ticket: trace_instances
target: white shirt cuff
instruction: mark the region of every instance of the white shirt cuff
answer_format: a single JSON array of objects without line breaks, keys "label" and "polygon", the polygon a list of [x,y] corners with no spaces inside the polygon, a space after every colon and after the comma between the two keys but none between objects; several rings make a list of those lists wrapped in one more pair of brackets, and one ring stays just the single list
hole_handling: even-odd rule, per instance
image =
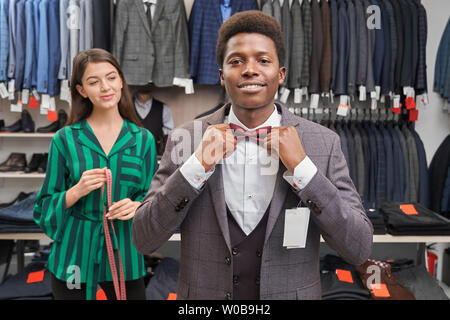
[{"label": "white shirt cuff", "polygon": [[305,188],[312,179],[317,172],[317,168],[308,156],[307,156],[298,164],[294,170],[293,176],[292,173],[287,171],[283,174],[283,178],[296,190],[301,190]]},{"label": "white shirt cuff", "polygon": [[180,168],[180,172],[191,185],[198,190],[202,189],[204,185],[209,178],[215,171],[215,167],[206,173],[204,167],[193,153],[184,164]]}]

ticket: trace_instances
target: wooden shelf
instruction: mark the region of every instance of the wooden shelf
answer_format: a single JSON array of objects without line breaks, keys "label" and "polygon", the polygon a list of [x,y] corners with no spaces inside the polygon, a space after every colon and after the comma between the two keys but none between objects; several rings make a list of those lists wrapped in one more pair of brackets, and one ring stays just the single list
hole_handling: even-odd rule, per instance
[{"label": "wooden shelf", "polygon": [[30,179],[41,179],[45,178],[45,173],[34,173],[14,172],[1,172],[0,174],[0,178],[11,178]]},{"label": "wooden shelf", "polygon": [[21,132],[15,133],[10,133],[0,132],[0,138],[53,138],[53,137],[55,133],[19,133]]}]

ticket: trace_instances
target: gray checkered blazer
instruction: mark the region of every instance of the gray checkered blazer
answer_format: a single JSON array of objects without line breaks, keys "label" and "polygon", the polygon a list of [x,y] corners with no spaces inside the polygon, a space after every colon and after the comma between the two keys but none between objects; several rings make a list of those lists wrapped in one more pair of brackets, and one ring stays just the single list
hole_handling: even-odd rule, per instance
[{"label": "gray checkered blazer", "polygon": [[[338,135],[327,128],[294,115],[283,106],[278,106],[282,119],[281,126],[295,126],[306,152],[319,170],[302,191],[296,191],[281,177],[286,169],[281,162],[270,207],[262,256],[260,279],[260,299],[321,299],[319,264],[319,254],[320,236],[349,263],[362,264],[371,254],[373,228],[364,211],[358,194],[349,176],[348,168],[342,152]],[[225,299],[227,292],[233,292],[233,263],[227,264],[232,259],[229,230],[220,164],[201,191],[194,189],[179,171],[181,165],[173,162],[179,157],[188,158],[200,142],[201,137],[189,145],[184,139],[174,139],[176,130],[193,133],[194,127],[201,128],[203,133],[209,125],[223,123],[229,103],[214,113],[172,131],[159,167],[152,181],[149,192],[136,212],[132,226],[132,239],[135,246],[141,253],[150,253],[156,250],[170,238],[177,228],[181,226],[181,259],[177,295],[178,299]],[[284,209],[297,207],[300,199],[309,204],[311,211],[306,247],[288,250],[283,247]],[[180,149],[183,144],[185,153]]]},{"label": "gray checkered blazer", "polygon": [[151,82],[160,87],[173,86],[173,77],[190,78],[189,71],[189,44],[186,13],[183,0],[170,0],[158,1],[155,10],[152,20],[152,27],[150,31],[142,0],[121,0],[117,3],[113,43],[113,54],[119,62],[129,85],[145,85]]}]

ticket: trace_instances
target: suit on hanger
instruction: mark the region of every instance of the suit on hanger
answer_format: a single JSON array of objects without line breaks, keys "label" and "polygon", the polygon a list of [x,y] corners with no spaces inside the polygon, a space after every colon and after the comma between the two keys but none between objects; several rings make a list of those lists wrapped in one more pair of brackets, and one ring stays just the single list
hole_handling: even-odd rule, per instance
[{"label": "suit on hanger", "polygon": [[396,133],[392,124],[393,123],[387,123],[386,127],[391,137],[392,141],[393,163],[392,162],[393,170],[393,189],[392,200],[395,201],[400,202],[404,201],[404,186],[405,182],[404,164],[403,156],[401,147],[397,132]]},{"label": "suit on hanger", "polygon": [[329,0],[331,20],[331,59],[332,63],[331,72],[331,82],[330,86],[333,91],[335,91],[337,78],[338,54],[338,13],[337,0]]},{"label": "suit on hanger", "polygon": [[49,22],[48,13],[48,9],[50,0],[41,0],[39,4],[39,35],[38,58],[37,81],[37,91],[44,94],[48,93],[49,69],[49,36],[48,27],[50,26]]},{"label": "suit on hanger", "polygon": [[410,187],[411,189],[410,182],[409,157],[408,149],[405,137],[400,128],[397,124],[394,127],[395,132],[396,132],[399,139],[400,144],[403,157],[403,163],[402,165],[404,169],[404,186],[403,191],[404,189],[403,201],[406,202],[410,202]]},{"label": "suit on hanger", "polygon": [[322,59],[320,67],[320,92],[329,92],[330,90],[332,62],[332,52],[331,29],[331,16],[329,3],[326,1],[322,1],[321,4],[322,26],[323,32],[323,44]]},{"label": "suit on hanger", "polygon": [[[79,47],[79,51],[82,51],[93,48],[93,5],[92,0],[80,0],[80,26]],[[108,35],[103,35],[106,36]]]},{"label": "suit on hanger", "polygon": [[349,26],[349,52],[347,84],[347,91],[349,95],[354,95],[356,91],[357,63],[357,50],[356,27],[356,13],[355,6],[352,0],[347,0],[347,11]]},{"label": "suit on hanger", "polygon": [[26,41],[26,27],[24,22],[26,21],[25,12],[25,0],[19,0],[16,4],[16,39],[15,43],[16,47],[15,54],[15,71],[14,75],[15,83],[15,90],[21,90],[23,86],[24,73],[25,65]]},{"label": "suit on hanger", "polygon": [[390,78],[391,76],[391,58],[392,52],[391,48],[390,27],[390,20],[389,15],[383,0],[380,0],[379,2],[381,10],[382,26],[383,30],[384,44],[384,55],[382,68],[381,79],[381,95],[387,95],[391,90]]},{"label": "suit on hanger", "polygon": [[112,41],[110,34],[110,30],[112,29],[111,20],[111,16],[112,10],[111,10],[114,5],[110,0],[92,0],[93,10],[93,48],[101,48],[107,51],[111,51],[111,47]]},{"label": "suit on hanger", "polygon": [[388,82],[388,92],[394,92],[395,82],[394,84],[395,71],[397,55],[398,40],[397,33],[397,27],[395,19],[395,15],[393,7],[389,0],[383,0],[388,15],[389,21],[389,25],[390,49],[390,66],[388,69],[389,74],[387,84]]},{"label": "suit on hanger", "polygon": [[[281,126],[295,126],[307,154],[318,168],[318,172],[301,192],[294,191],[282,176],[286,168],[280,163],[275,188],[270,206],[262,250],[259,293],[260,299],[321,299],[319,263],[320,233],[326,242],[349,263],[360,264],[366,260],[371,250],[373,231],[349,176],[337,135],[328,129],[296,116],[280,105],[276,108],[281,112]],[[180,170],[183,159],[171,160],[171,154],[177,154],[182,145],[171,139],[172,131],[158,170],[153,179],[149,192],[136,212],[133,222],[132,242],[139,252],[148,253],[156,250],[167,241],[177,227],[181,226],[182,245],[181,250],[182,261],[178,280],[177,299],[233,299],[233,263],[236,258],[233,253],[224,193],[224,185],[221,164],[218,164],[203,189],[197,190],[185,179]],[[297,205],[300,199],[320,208],[312,210],[305,248],[286,250],[282,244],[285,216],[283,210]],[[200,120],[203,133],[209,125],[223,123],[230,103],[212,114]],[[182,127],[193,135],[194,123],[190,122]],[[198,146],[191,140],[191,154]]]},{"label": "suit on hanger", "polygon": [[36,56],[36,62],[34,66],[33,65],[32,78],[32,86],[36,88],[37,88],[37,82],[38,64],[39,48],[40,44],[39,40],[40,28],[40,16],[39,9],[40,1],[42,0],[33,0],[33,13],[34,27],[35,35],[34,33],[35,40],[34,38],[36,50],[35,54]]},{"label": "suit on hanger", "polygon": [[303,63],[304,49],[304,41],[305,43],[304,35],[302,17],[300,4],[298,0],[294,0],[291,7],[292,25],[294,26],[292,29],[292,41],[291,58],[290,69],[288,85],[289,88],[301,88],[301,79]]},{"label": "suit on hanger", "polygon": [[60,83],[58,79],[58,75],[61,58],[60,40],[59,31],[59,0],[50,0],[49,4],[48,19],[51,27],[49,29],[49,57],[48,80],[48,94],[52,96],[57,96],[60,92]]},{"label": "suit on hanger", "polygon": [[72,71],[72,64],[73,60],[79,51],[80,25],[79,27],[80,17],[80,10],[75,10],[74,8],[80,8],[80,0],[69,0],[69,8],[71,8],[70,13],[71,17],[72,17],[71,21],[76,25],[70,28],[69,35],[70,54],[69,58],[68,71],[68,79],[72,78],[71,77]]},{"label": "suit on hanger", "polygon": [[[176,64],[173,72],[175,77],[189,78],[189,61],[190,63],[190,76],[197,84],[219,84],[220,82],[215,52],[218,34],[218,31],[222,23],[222,19],[219,1],[201,0],[196,0],[193,5],[189,20],[189,38],[185,33],[182,27],[185,16],[183,17],[180,10],[177,15],[178,19],[181,19],[177,25],[182,29],[173,33],[179,36],[179,40],[174,39],[177,46],[174,50]],[[232,15],[237,12],[251,10],[258,10],[258,4],[256,0],[245,1],[243,0],[235,0],[231,2],[232,8]],[[154,35],[158,40],[155,42],[167,42],[167,38],[173,39],[175,35],[163,34],[169,31],[162,27],[170,22],[166,17],[162,24],[160,31],[152,30],[152,40]],[[184,2],[175,1],[159,1],[158,5],[163,3],[166,7],[170,2],[172,7],[178,2],[178,6],[182,6],[184,11]],[[142,59],[148,60],[148,50],[142,52]],[[157,73],[164,73],[165,68]],[[162,55],[162,61],[167,58]],[[185,60],[190,54],[190,59]],[[141,15],[143,20],[145,15]],[[172,21],[173,25],[177,22]],[[174,55],[171,51],[170,56]],[[121,10],[115,10],[119,13]],[[163,35],[159,35],[161,31]],[[141,68],[140,64],[137,68]]]},{"label": "suit on hanger", "polygon": [[375,188],[376,194],[376,205],[378,209],[381,204],[382,200],[386,199],[386,172],[387,168],[386,157],[385,144],[384,146],[383,136],[381,132],[374,123],[371,123],[371,126],[374,133],[376,146],[376,163],[377,167],[376,172],[376,184]]},{"label": "suit on hanger", "polygon": [[338,0],[338,26],[339,24],[338,33],[339,38],[338,41],[338,64],[336,78],[336,82],[335,95],[344,95],[348,93],[347,89],[348,87],[348,69],[349,47],[349,37],[350,39],[349,22],[346,4],[345,0]]},{"label": "suit on hanger", "polygon": [[361,85],[366,86],[366,82],[368,51],[368,45],[367,43],[368,39],[366,22],[364,6],[363,1],[357,0],[355,3],[356,27],[357,55],[357,61],[356,84],[357,86]]},{"label": "suit on hanger", "polygon": [[310,64],[310,70],[309,93],[320,93],[320,82],[319,78],[323,47],[323,31],[321,17],[321,11],[317,0],[312,0],[311,3],[312,27],[312,34],[314,35],[312,39],[311,55]]},{"label": "suit on hanger", "polygon": [[[367,42],[367,61],[366,84],[366,90],[368,93],[376,91],[375,90],[375,84],[374,71],[373,60],[375,44],[375,30],[373,29],[368,29],[367,32],[368,39]],[[370,5],[369,1],[367,0],[363,0],[364,5],[364,9],[366,13],[366,19],[370,18],[367,12],[367,9]]]},{"label": "suit on hanger", "polygon": [[401,129],[402,132],[405,137],[408,152],[409,168],[409,178],[410,194],[409,198],[410,198],[409,202],[418,202],[419,178],[420,178],[419,165],[418,155],[415,140],[412,134],[404,124]]},{"label": "suit on hanger", "polygon": [[61,55],[59,71],[58,72],[58,79],[68,79],[68,64],[72,61],[69,61],[70,42],[69,35],[70,35],[68,26],[67,25],[67,20],[69,19],[69,15],[67,13],[68,6],[69,4],[69,0],[60,0],[60,10],[59,14],[60,20],[60,51],[61,49],[60,55]]},{"label": "suit on hanger", "polygon": [[440,41],[436,58],[434,79],[433,90],[436,92],[443,94],[445,86],[446,71],[445,68],[448,60],[450,47],[450,18],[449,18]]},{"label": "suit on hanger", "polygon": [[382,20],[383,15],[383,11],[381,9],[380,2],[377,0],[370,0],[371,5],[377,6],[380,8],[381,18],[380,20],[381,24],[381,28],[375,29],[375,39],[373,57],[373,64],[374,78],[375,86],[381,86],[382,78],[383,64],[385,53],[385,48],[384,27],[385,29],[383,18]]},{"label": "suit on hanger", "polygon": [[33,10],[33,0],[27,0],[25,4],[26,32],[26,43],[25,60],[24,75],[23,88],[32,89],[33,71],[37,62],[36,57],[36,49],[35,36]]},{"label": "suit on hanger", "polygon": [[393,144],[391,136],[389,132],[386,127],[380,123],[379,128],[383,138],[384,147],[386,159],[386,200],[392,200],[394,193],[394,176],[395,172],[394,163]]},{"label": "suit on hanger", "polygon": [[396,25],[396,31],[397,47],[394,72],[394,91],[398,94],[402,93],[400,82],[401,80],[401,74],[403,59],[404,44],[403,23],[403,15],[401,7],[399,2],[395,0],[390,0],[391,4],[393,8]]},{"label": "suit on hanger", "polygon": [[410,9],[412,21],[412,26],[411,24],[410,29],[412,33],[412,50],[411,55],[412,53],[411,76],[411,86],[415,88],[417,70],[418,60],[419,43],[418,42],[418,21],[419,19],[418,14],[418,10],[415,3],[411,0],[407,2],[410,8]]},{"label": "suit on hanger", "polygon": [[272,0],[273,17],[277,20],[281,27],[282,23],[282,13],[281,4],[279,0]]},{"label": "suit on hanger", "polygon": [[0,0],[0,81],[6,81],[7,79],[8,60],[9,44],[9,31],[8,20],[9,0]]},{"label": "suit on hanger", "polygon": [[370,159],[369,190],[369,196],[367,200],[368,202],[367,206],[370,208],[377,208],[377,172],[378,168],[377,161],[377,143],[374,129],[371,123],[367,122],[364,122],[363,127],[367,134],[369,143],[368,144],[370,148]]},{"label": "suit on hanger", "polygon": [[312,47],[312,18],[311,5],[309,0],[303,0],[301,6],[302,16],[304,36],[305,41],[304,44],[304,51],[302,72],[301,81],[301,87],[308,87],[310,82],[310,63]]},{"label": "suit on hanger", "polygon": [[16,61],[15,63],[16,49],[16,27],[17,29],[16,22],[16,2],[19,0],[9,0],[8,22],[9,30],[8,28],[9,34],[9,43],[8,66],[8,78],[13,79],[15,74],[15,67]]},{"label": "suit on hanger", "polygon": [[262,12],[267,14],[271,16],[273,16],[273,11],[272,0],[261,0],[261,10]]},{"label": "suit on hanger", "polygon": [[284,0],[282,8],[282,23],[281,25],[282,29],[286,55],[285,56],[285,65],[287,69],[285,77],[285,86],[288,86],[288,81],[291,70],[290,66],[291,64],[291,56],[292,38],[293,26],[292,28],[291,14],[289,6],[289,0]]},{"label": "suit on hanger", "polygon": [[404,49],[403,52],[402,67],[400,83],[400,86],[403,87],[411,86],[412,84],[413,48],[413,31],[412,33],[413,20],[411,10],[409,5],[406,0],[399,0],[400,5],[403,18]]},{"label": "suit on hanger", "polygon": [[411,125],[409,129],[410,130],[415,140],[418,157],[419,165],[419,177],[418,198],[418,202],[424,206],[424,207],[429,208],[430,204],[429,197],[429,186],[428,169],[426,155],[423,143],[420,137],[413,127]]},{"label": "suit on hanger", "polygon": [[357,183],[355,185],[359,194],[362,196],[364,195],[365,179],[365,162],[362,137],[360,132],[355,123],[349,126],[350,131],[354,138],[355,150],[355,154]]},{"label": "suit on hanger", "polygon": [[415,2],[418,7],[418,35],[419,33],[418,42],[419,51],[418,54],[418,64],[417,69],[415,90],[420,94],[424,92],[428,92],[427,72],[426,57],[426,49],[428,28],[427,15],[426,11],[423,5],[418,1]]}]

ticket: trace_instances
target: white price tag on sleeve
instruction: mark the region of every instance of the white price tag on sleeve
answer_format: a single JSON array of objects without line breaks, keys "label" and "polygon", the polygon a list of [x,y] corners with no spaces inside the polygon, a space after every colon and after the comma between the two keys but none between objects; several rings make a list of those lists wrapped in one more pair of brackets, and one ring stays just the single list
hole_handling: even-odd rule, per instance
[{"label": "white price tag on sleeve", "polygon": [[23,89],[22,92],[22,103],[24,104],[28,104],[29,100],[29,89]]},{"label": "white price tag on sleeve", "polygon": [[0,84],[0,95],[2,99],[4,99],[8,98],[9,94],[5,84],[6,83],[2,82]]},{"label": "white price tag on sleeve", "polygon": [[361,85],[359,88],[359,100],[362,101],[366,101],[367,97],[366,87]]},{"label": "white price tag on sleeve", "polygon": [[318,94],[313,94],[311,95],[310,108],[315,109],[316,107],[317,109],[319,105],[319,101],[320,95]]},{"label": "white price tag on sleeve", "polygon": [[285,88],[281,95],[280,101],[283,103],[286,103],[290,94],[290,90],[286,88]]},{"label": "white price tag on sleeve", "polygon": [[306,246],[310,214],[310,209],[306,207],[300,207],[292,209],[285,209],[285,220],[284,231],[283,246],[289,249],[298,248],[305,248]]},{"label": "white price tag on sleeve", "polygon": [[294,88],[294,103],[299,104],[303,103],[302,102],[302,90],[300,88],[296,88],[295,90]]}]

